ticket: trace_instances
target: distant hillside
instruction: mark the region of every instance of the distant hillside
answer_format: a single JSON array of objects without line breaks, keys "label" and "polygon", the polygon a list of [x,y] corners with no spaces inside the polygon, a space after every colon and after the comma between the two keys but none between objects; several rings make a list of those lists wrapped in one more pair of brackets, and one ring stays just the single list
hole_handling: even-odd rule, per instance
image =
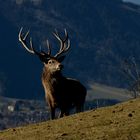
[{"label": "distant hillside", "polygon": [[112,87],[100,84],[94,83],[96,84],[91,85],[89,91],[88,89],[87,100],[90,101],[96,99],[115,99],[119,101],[125,101],[131,99],[132,97],[131,93],[125,89]]},{"label": "distant hillside", "polygon": [[139,140],[140,138],[140,120],[139,122],[140,114],[140,99],[135,99],[137,100],[131,100],[127,102],[110,107],[102,108],[95,110],[90,111],[74,115],[60,119],[32,125],[27,126],[23,127],[9,129],[5,131],[1,131],[0,134],[0,139],[9,140],[47,140],[45,139],[54,140],[71,140],[69,139],[76,140],[82,140],[80,139],[89,140],[106,140],[104,139],[110,140],[114,139],[115,140]]},{"label": "distant hillside", "polygon": [[57,46],[55,41],[52,35],[52,31],[56,28],[62,32],[66,27],[70,35],[71,43],[71,50],[64,63],[65,65],[65,74],[78,79],[84,83],[88,87],[88,82],[95,82],[120,87],[125,87],[126,85],[121,73],[121,69],[120,69],[122,60],[131,56],[135,56],[138,64],[140,64],[140,54],[139,56],[140,48],[140,7],[129,3],[125,3],[120,0],[75,0],[67,1],[63,0],[59,1],[55,0],[39,0],[35,1],[31,0],[23,0],[19,1],[15,0],[3,0],[0,5],[0,28],[1,32],[0,37],[1,44],[0,49],[0,67],[1,65],[0,74],[1,78],[0,81],[1,85],[0,86],[1,91],[0,93],[6,96],[21,98],[42,98],[44,95],[41,84],[40,77],[42,66],[38,59],[30,55],[23,50],[18,42],[18,32],[20,27],[23,26],[25,30],[30,29],[36,49],[40,46],[44,47],[43,42],[48,37],[55,51]]}]

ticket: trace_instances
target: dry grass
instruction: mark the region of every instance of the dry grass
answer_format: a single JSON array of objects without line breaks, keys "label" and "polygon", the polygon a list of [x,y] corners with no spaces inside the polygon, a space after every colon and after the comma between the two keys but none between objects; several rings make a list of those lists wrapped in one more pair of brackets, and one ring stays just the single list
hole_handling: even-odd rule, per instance
[{"label": "dry grass", "polygon": [[74,115],[60,119],[46,122],[17,128],[13,129],[10,129],[0,132],[0,140],[113,140],[140,140],[140,99],[135,99],[137,100],[131,100],[127,102],[110,107],[102,108]]}]

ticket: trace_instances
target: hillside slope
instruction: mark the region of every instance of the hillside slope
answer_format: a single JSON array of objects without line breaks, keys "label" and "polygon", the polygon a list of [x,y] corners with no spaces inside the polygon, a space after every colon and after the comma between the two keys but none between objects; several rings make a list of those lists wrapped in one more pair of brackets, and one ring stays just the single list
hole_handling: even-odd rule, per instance
[{"label": "hillside slope", "polygon": [[137,100],[131,100],[127,102],[110,107],[102,108],[74,115],[60,119],[32,125],[27,126],[8,130],[0,132],[0,139],[5,140],[59,140],[64,140],[62,139],[68,140],[72,139],[73,140],[106,140],[139,140],[140,138],[140,120],[139,122],[140,114],[140,99],[135,99]]}]

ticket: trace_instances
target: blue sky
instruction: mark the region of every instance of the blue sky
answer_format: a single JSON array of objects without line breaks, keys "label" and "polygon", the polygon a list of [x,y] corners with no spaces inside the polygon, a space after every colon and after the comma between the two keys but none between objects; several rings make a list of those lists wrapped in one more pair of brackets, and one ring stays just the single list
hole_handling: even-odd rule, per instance
[{"label": "blue sky", "polygon": [[122,0],[125,1],[132,2],[136,4],[139,4],[140,6],[140,0]]}]

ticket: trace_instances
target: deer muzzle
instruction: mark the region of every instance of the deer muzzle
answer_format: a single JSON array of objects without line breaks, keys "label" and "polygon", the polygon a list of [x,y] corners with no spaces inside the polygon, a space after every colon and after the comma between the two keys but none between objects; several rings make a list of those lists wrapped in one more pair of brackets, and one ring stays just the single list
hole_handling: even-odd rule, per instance
[{"label": "deer muzzle", "polygon": [[56,69],[59,71],[61,71],[63,69],[63,65],[62,64],[58,64]]}]

